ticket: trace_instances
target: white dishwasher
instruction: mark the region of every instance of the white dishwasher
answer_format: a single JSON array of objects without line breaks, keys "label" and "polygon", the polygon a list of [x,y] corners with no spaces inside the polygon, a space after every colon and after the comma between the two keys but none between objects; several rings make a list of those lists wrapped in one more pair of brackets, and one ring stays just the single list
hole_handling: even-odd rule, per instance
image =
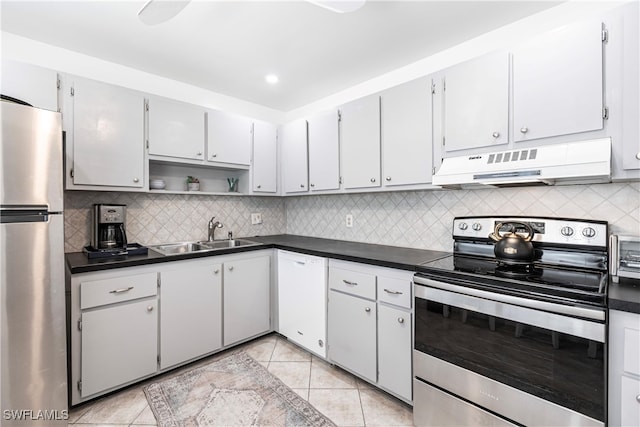
[{"label": "white dishwasher", "polygon": [[321,257],[279,250],[278,257],[278,332],[294,342],[323,358],[326,358],[327,290],[327,259]]}]

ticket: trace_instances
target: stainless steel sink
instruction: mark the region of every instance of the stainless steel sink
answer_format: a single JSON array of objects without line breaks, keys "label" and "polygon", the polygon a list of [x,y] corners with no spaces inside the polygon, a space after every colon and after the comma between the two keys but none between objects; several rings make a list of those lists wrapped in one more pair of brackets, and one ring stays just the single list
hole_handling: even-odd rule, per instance
[{"label": "stainless steel sink", "polygon": [[164,255],[175,255],[199,252],[212,251],[237,247],[256,245],[259,243],[244,239],[234,239],[232,240],[206,241],[173,243],[151,246],[149,248]]}]

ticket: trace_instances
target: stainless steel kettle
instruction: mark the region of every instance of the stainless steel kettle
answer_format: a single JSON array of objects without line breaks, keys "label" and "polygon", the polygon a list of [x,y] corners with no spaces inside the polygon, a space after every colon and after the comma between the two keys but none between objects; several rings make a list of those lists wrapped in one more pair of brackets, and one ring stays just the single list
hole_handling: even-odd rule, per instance
[{"label": "stainless steel kettle", "polygon": [[[497,222],[494,231],[488,236],[496,242],[494,246],[494,252],[497,259],[506,263],[520,264],[532,262],[535,254],[533,244],[531,241],[535,233],[531,226],[524,222]],[[527,234],[524,237],[516,233],[517,226],[524,228]],[[510,225],[510,230],[504,234],[501,234],[501,228],[505,225]]]}]

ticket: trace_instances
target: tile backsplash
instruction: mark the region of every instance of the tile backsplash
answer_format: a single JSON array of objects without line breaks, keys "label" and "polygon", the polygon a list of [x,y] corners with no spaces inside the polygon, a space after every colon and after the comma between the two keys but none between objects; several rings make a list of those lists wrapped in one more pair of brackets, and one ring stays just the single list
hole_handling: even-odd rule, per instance
[{"label": "tile backsplash", "polygon": [[[209,196],[201,195],[180,195],[144,193],[65,191],[65,252],[81,251],[90,242],[91,206],[95,203],[111,203],[127,205],[127,213],[126,228],[128,240],[146,245],[183,241],[206,240],[208,222],[213,215],[225,226],[216,230],[216,238],[226,238],[228,232],[232,231],[235,237],[277,234],[285,232],[284,199],[276,197]],[[263,224],[251,226],[250,213],[262,213]]]},{"label": "tile backsplash", "polygon": [[[148,245],[160,243],[206,239],[208,222],[212,215],[224,224],[224,228],[217,231],[217,237],[225,238],[230,230],[237,237],[285,233],[390,245],[449,251],[452,244],[450,227],[455,216],[474,215],[527,215],[608,220],[611,233],[618,234],[640,235],[640,182],[609,184],[464,190],[406,191],[379,193],[300,196],[283,198],[273,197],[208,196],[110,192],[70,191],[65,192],[65,252],[81,251],[89,241],[91,217],[90,210],[93,203],[118,203],[127,205],[127,233],[130,241]],[[262,213],[263,225],[251,225],[249,215],[254,212]],[[352,214],[354,219],[353,228],[345,227],[346,214]]]},{"label": "tile backsplash", "polygon": [[[450,251],[452,247],[451,226],[454,217],[469,215],[527,215],[593,219],[609,221],[610,233],[640,235],[640,182],[608,184],[464,190],[409,191],[347,195],[302,196],[285,199],[286,233],[425,249]],[[345,227],[345,217],[348,213],[353,215],[353,228]]]}]

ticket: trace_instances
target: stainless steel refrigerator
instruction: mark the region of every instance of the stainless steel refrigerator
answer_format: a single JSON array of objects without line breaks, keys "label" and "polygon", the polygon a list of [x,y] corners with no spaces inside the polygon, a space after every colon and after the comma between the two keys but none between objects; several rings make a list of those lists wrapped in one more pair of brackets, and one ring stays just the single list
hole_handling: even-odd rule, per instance
[{"label": "stainless steel refrigerator", "polygon": [[1,403],[0,426],[43,426],[66,425],[67,407],[66,338],[63,214],[63,145],[60,113],[2,101],[0,105],[1,134],[0,147],[1,180],[0,189],[0,239],[1,243],[0,344],[0,399]]}]

